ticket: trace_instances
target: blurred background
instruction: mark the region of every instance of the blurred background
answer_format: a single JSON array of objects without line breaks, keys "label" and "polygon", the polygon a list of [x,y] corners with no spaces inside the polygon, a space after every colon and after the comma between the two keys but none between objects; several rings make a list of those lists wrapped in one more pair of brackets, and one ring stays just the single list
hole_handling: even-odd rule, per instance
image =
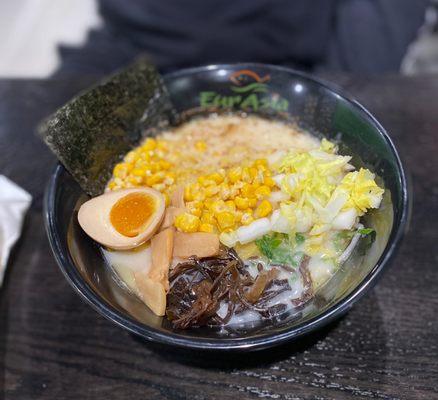
[{"label": "blurred background", "polygon": [[207,63],[249,61],[287,65],[312,72],[325,71],[341,71],[365,73],[392,73],[413,74],[438,72],[438,0],[231,0],[1,0],[0,5],[0,77],[59,77],[75,74],[103,75],[128,63],[139,54],[145,54],[163,71]]}]

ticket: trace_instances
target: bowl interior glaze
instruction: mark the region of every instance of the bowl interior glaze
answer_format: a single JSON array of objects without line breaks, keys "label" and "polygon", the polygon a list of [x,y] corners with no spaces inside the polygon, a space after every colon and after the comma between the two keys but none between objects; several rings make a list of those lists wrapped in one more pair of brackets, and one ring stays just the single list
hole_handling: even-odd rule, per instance
[{"label": "bowl interior glaze", "polygon": [[149,340],[183,347],[221,350],[266,348],[300,336],[326,324],[343,313],[370,288],[393,254],[403,232],[407,216],[407,193],[404,172],[395,148],[382,127],[361,105],[321,82],[299,72],[273,66],[256,64],[209,66],[179,71],[165,76],[165,82],[174,105],[181,116],[180,122],[195,116],[218,112],[255,113],[265,117],[286,120],[316,135],[337,141],[340,146],[340,153],[353,156],[352,163],[357,167],[365,166],[376,174],[379,183],[386,188],[381,208],[366,215],[366,225],[376,230],[377,238],[372,247],[364,251],[359,247],[352,256],[316,294],[303,310],[293,315],[285,315],[280,321],[247,327],[225,335],[218,330],[204,328],[181,331],[174,330],[166,319],[157,317],[134,296],[122,287],[110,269],[106,266],[98,246],[82,232],[77,222],[77,209],[87,198],[65,169],[58,164],[48,186],[45,203],[46,227],[54,254],[61,269],[70,283],[83,298],[99,312],[122,327]]}]

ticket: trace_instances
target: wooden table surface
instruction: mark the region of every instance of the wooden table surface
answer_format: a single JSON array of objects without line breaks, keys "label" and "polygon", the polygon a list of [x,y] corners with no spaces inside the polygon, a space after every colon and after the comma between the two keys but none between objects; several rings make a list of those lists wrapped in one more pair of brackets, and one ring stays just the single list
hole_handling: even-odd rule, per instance
[{"label": "wooden table surface", "polygon": [[93,79],[47,80],[0,80],[0,173],[10,177],[35,197],[26,219],[23,234],[11,257],[4,285],[0,292],[0,399],[149,399],[153,398],[178,399],[345,399],[349,398],[394,399],[438,399],[438,76],[407,78],[393,76],[372,78],[340,75],[331,77],[372,111],[389,131],[404,160],[410,175],[414,200],[410,229],[396,258],[375,289],[362,300],[343,318],[317,333],[298,342],[259,353],[224,356],[174,350],[145,343],[114,325],[96,313],[75,294],[59,271],[50,251],[43,225],[42,210],[43,190],[55,160],[34,134],[36,123],[79,90],[90,83]]}]

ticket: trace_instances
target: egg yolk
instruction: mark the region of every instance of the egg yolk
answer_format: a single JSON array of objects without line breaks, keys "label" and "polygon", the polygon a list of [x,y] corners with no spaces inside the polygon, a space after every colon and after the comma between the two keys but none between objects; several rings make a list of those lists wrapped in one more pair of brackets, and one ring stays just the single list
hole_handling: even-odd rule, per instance
[{"label": "egg yolk", "polygon": [[135,237],[145,229],[148,222],[156,209],[156,200],[154,197],[147,194],[138,192],[129,194],[123,197],[116,202],[111,209],[110,214],[110,221],[114,228],[121,234],[128,237]]}]

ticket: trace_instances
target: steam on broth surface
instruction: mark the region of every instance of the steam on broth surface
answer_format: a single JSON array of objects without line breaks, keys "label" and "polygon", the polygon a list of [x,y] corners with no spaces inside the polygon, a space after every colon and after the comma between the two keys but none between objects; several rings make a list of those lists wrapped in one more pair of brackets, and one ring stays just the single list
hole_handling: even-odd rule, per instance
[{"label": "steam on broth surface", "polygon": [[[103,249],[104,255],[128,288],[138,295],[157,315],[166,315],[176,328],[254,324],[266,319],[273,320],[287,312],[302,308],[348,257],[360,237],[374,233],[359,222],[368,209],[380,207],[383,191],[374,181],[374,175],[366,169],[356,170],[349,162],[351,157],[337,154],[337,145],[324,139],[320,140],[290,125],[253,116],[213,116],[193,120],[145,141],[126,155],[123,161],[116,165],[104,197],[116,191],[146,187],[162,195],[165,202],[165,210],[149,218],[160,222],[149,229],[146,241],[140,247],[124,250]],[[132,226],[131,218],[136,218],[136,226],[142,226],[139,215],[145,214],[130,211],[122,222],[124,226]],[[112,231],[112,238],[119,234],[109,222],[105,228]],[[100,240],[94,231],[94,240]]]}]

